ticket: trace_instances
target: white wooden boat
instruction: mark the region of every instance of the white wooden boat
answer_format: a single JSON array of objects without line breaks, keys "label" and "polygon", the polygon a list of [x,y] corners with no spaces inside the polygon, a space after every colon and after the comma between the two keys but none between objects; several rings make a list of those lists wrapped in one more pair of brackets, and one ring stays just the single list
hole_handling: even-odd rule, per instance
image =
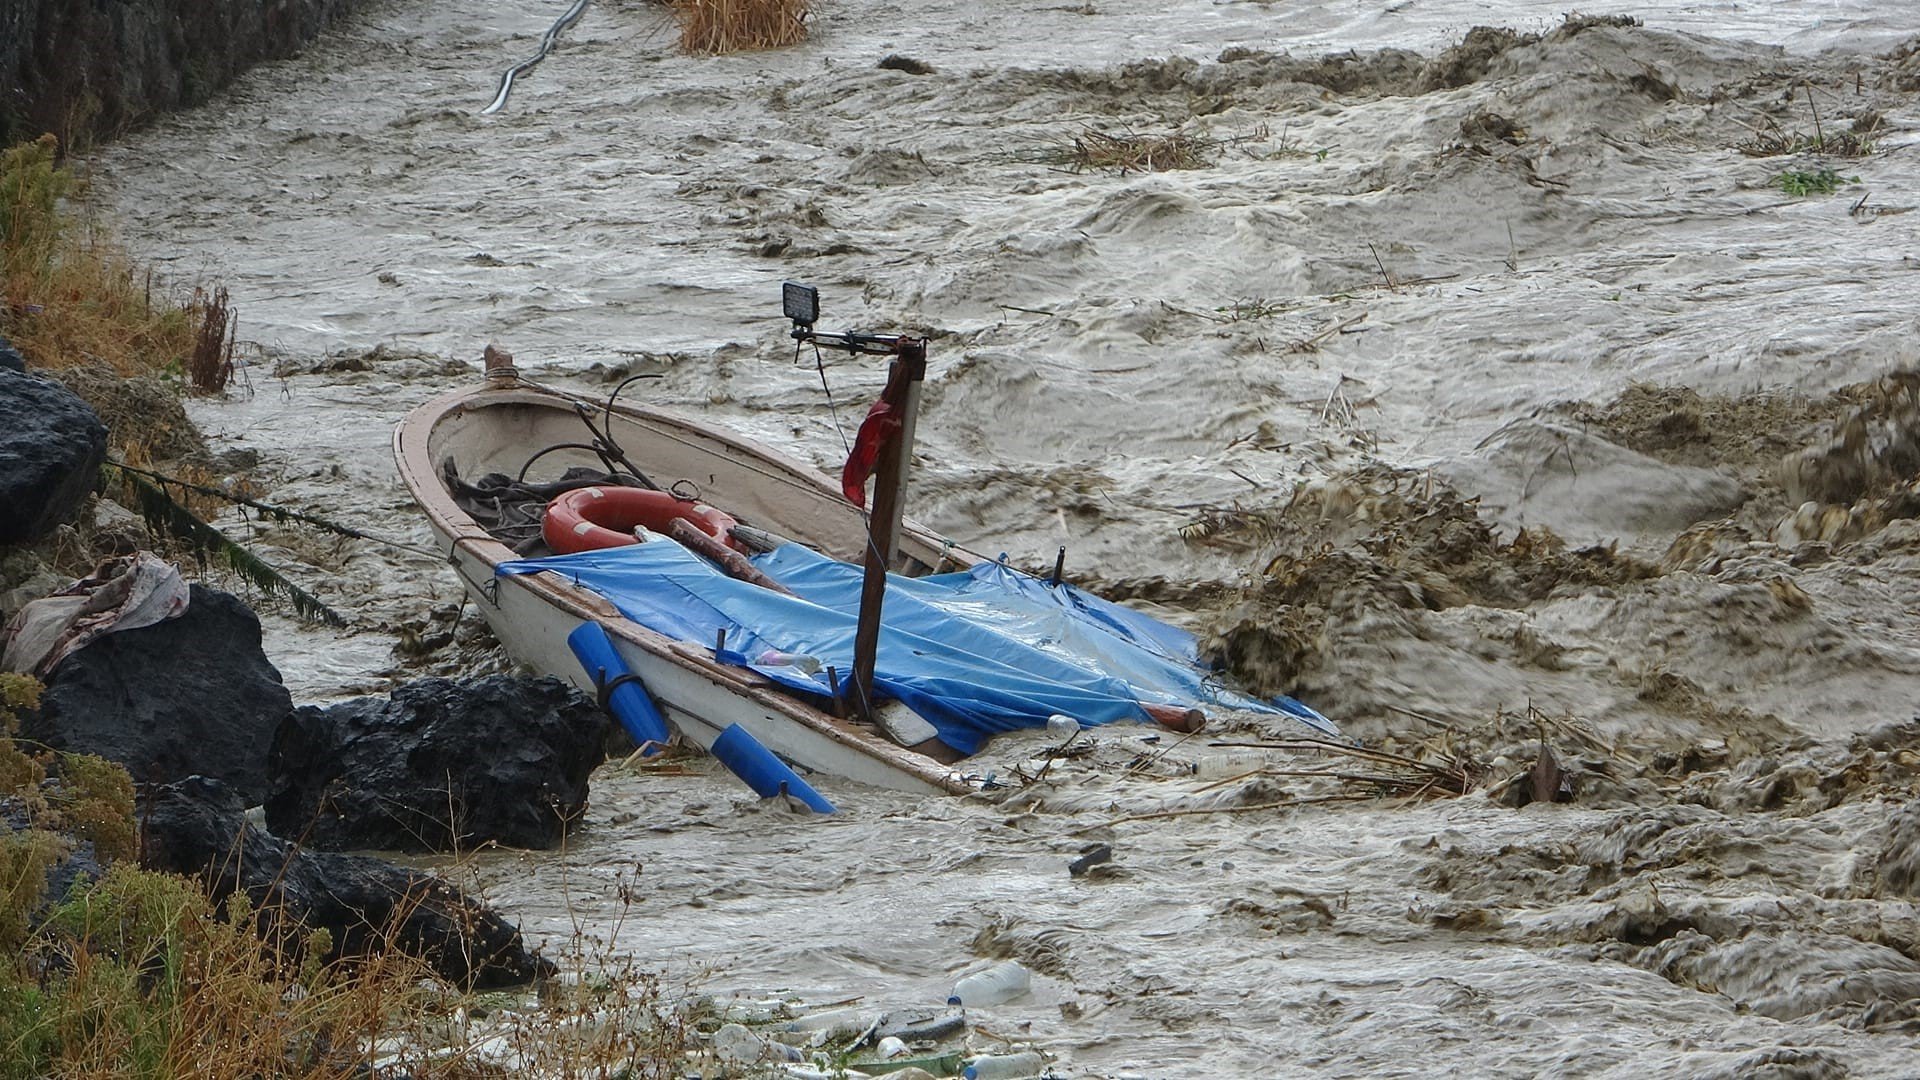
[{"label": "white wooden boat", "polygon": [[[757,524],[841,560],[859,560],[866,541],[864,517],[819,470],[770,448],[692,419],[630,403],[614,405],[519,379],[509,367],[490,372],[487,385],[448,394],[419,406],[396,428],[394,450],[401,477],[425,513],[436,540],[497,636],[512,657],[538,671],[558,675],[592,693],[594,686],[566,644],[567,635],[584,620],[597,621],[681,736],[705,750],[731,724],[738,723],[770,750],[800,768],[890,789],[921,793],[962,793],[970,786],[950,764],[899,745],[877,729],[818,709],[750,670],[717,662],[712,648],[670,639],[622,616],[610,602],[552,572],[497,577],[496,568],[519,557],[459,507],[443,477],[450,460],[461,477],[519,472],[533,453],[582,440],[585,429],[576,407],[589,407],[633,460],[652,476],[695,483],[703,499],[749,524]],[[895,568],[910,574],[964,568],[976,561],[909,520],[899,533]],[[543,473],[567,465],[600,466],[600,460],[585,448],[556,450],[541,458]]]}]

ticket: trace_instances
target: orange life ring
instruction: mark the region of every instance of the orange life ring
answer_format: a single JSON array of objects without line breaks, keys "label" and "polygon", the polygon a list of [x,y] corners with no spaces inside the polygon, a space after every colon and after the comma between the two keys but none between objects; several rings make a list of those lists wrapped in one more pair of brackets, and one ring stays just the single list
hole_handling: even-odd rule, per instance
[{"label": "orange life ring", "polygon": [[632,487],[584,487],[561,494],[549,503],[544,513],[542,531],[549,548],[559,555],[635,544],[634,528],[642,526],[656,532],[666,533],[674,519],[682,519],[724,544],[736,547],[729,532],[737,522],[729,515],[702,502],[681,499],[667,492]]}]

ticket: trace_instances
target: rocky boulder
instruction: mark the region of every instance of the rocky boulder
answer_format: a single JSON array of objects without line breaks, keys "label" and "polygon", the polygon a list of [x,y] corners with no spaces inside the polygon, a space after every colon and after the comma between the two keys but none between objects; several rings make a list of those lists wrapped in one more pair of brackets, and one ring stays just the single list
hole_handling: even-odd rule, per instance
[{"label": "rocky boulder", "polygon": [[56,749],[95,754],[124,765],[138,783],[165,783],[198,774],[222,779],[252,804],[267,794],[267,749],[276,728],[292,708],[289,692],[262,650],[260,621],[244,603],[229,594],[194,583],[185,613],[156,625],[106,634],[65,658],[51,672],[37,711],[23,718],[22,734]]},{"label": "rocky boulder", "polygon": [[301,929],[327,928],[332,938],[335,957],[371,955],[394,948],[422,960],[443,978],[466,989],[491,989],[523,984],[553,972],[552,964],[530,953],[518,929],[492,909],[430,873],[397,866],[376,858],[307,851],[249,825],[239,795],[217,780],[195,777],[148,790],[141,807],[141,864],[148,869],[198,878],[217,904],[236,891],[245,891],[257,911],[283,913],[287,922],[262,928],[297,938]]},{"label": "rocky boulder", "polygon": [[554,848],[585,807],[588,775],[603,759],[612,723],[590,699],[557,679],[498,675],[467,681],[430,677],[395,689],[389,698],[363,698],[327,707],[304,706],[290,714],[275,735],[269,757],[270,792],[264,804],[270,829],[319,849],[455,850],[492,842],[519,848]]},{"label": "rocky boulder", "polygon": [[24,357],[11,343],[6,337],[0,335],[0,369],[5,369],[17,372],[24,372],[26,367]]},{"label": "rocky boulder", "polygon": [[82,500],[91,491],[105,457],[107,430],[95,413],[82,399],[58,383],[0,366],[0,545],[30,542],[50,533],[57,524],[72,520]]}]

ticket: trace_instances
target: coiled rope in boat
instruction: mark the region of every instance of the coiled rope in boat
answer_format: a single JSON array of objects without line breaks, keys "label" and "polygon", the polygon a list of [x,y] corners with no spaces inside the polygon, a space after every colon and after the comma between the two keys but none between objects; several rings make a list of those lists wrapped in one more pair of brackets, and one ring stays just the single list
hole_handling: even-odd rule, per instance
[{"label": "coiled rope in boat", "polygon": [[559,37],[580,18],[591,0],[575,0],[572,6],[552,24],[542,37],[539,49],[534,55],[508,68],[503,74],[496,96],[488,106],[481,110],[481,115],[491,115],[501,110],[506,105],[516,79],[539,63],[556,47]]}]

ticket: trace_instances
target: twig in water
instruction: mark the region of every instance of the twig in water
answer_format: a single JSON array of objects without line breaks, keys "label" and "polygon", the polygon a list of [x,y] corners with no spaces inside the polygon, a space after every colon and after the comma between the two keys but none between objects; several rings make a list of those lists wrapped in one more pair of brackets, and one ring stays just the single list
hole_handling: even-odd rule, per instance
[{"label": "twig in water", "polygon": [[1377,266],[1389,291],[1397,291],[1398,286],[1392,275],[1388,270],[1372,242],[1368,242],[1367,245],[1375,260]]},{"label": "twig in water", "polygon": [[1157,764],[1170,753],[1201,732],[1194,732],[1183,735],[1142,762],[1136,762],[1134,766],[1129,768],[1128,772],[1143,772],[1147,769]]},{"label": "twig in water", "polygon": [[1289,352],[1300,353],[1313,352],[1317,351],[1321,343],[1339,334],[1345,333],[1368,318],[1368,313],[1364,313],[1342,321],[1338,321],[1310,337],[1296,341],[1289,347]]},{"label": "twig in water", "polygon": [[1197,815],[1247,813],[1296,806],[1355,801],[1373,801],[1377,796],[1361,794],[1342,794],[1281,800],[1258,804],[1218,807],[1187,808],[1121,816],[1107,821],[1071,830],[1065,835],[1075,835],[1128,822],[1155,820]]},{"label": "twig in water", "polygon": [[1427,715],[1408,709],[1390,704],[1384,705],[1388,710],[1426,723],[1443,730],[1451,730],[1452,726],[1448,723]]}]

